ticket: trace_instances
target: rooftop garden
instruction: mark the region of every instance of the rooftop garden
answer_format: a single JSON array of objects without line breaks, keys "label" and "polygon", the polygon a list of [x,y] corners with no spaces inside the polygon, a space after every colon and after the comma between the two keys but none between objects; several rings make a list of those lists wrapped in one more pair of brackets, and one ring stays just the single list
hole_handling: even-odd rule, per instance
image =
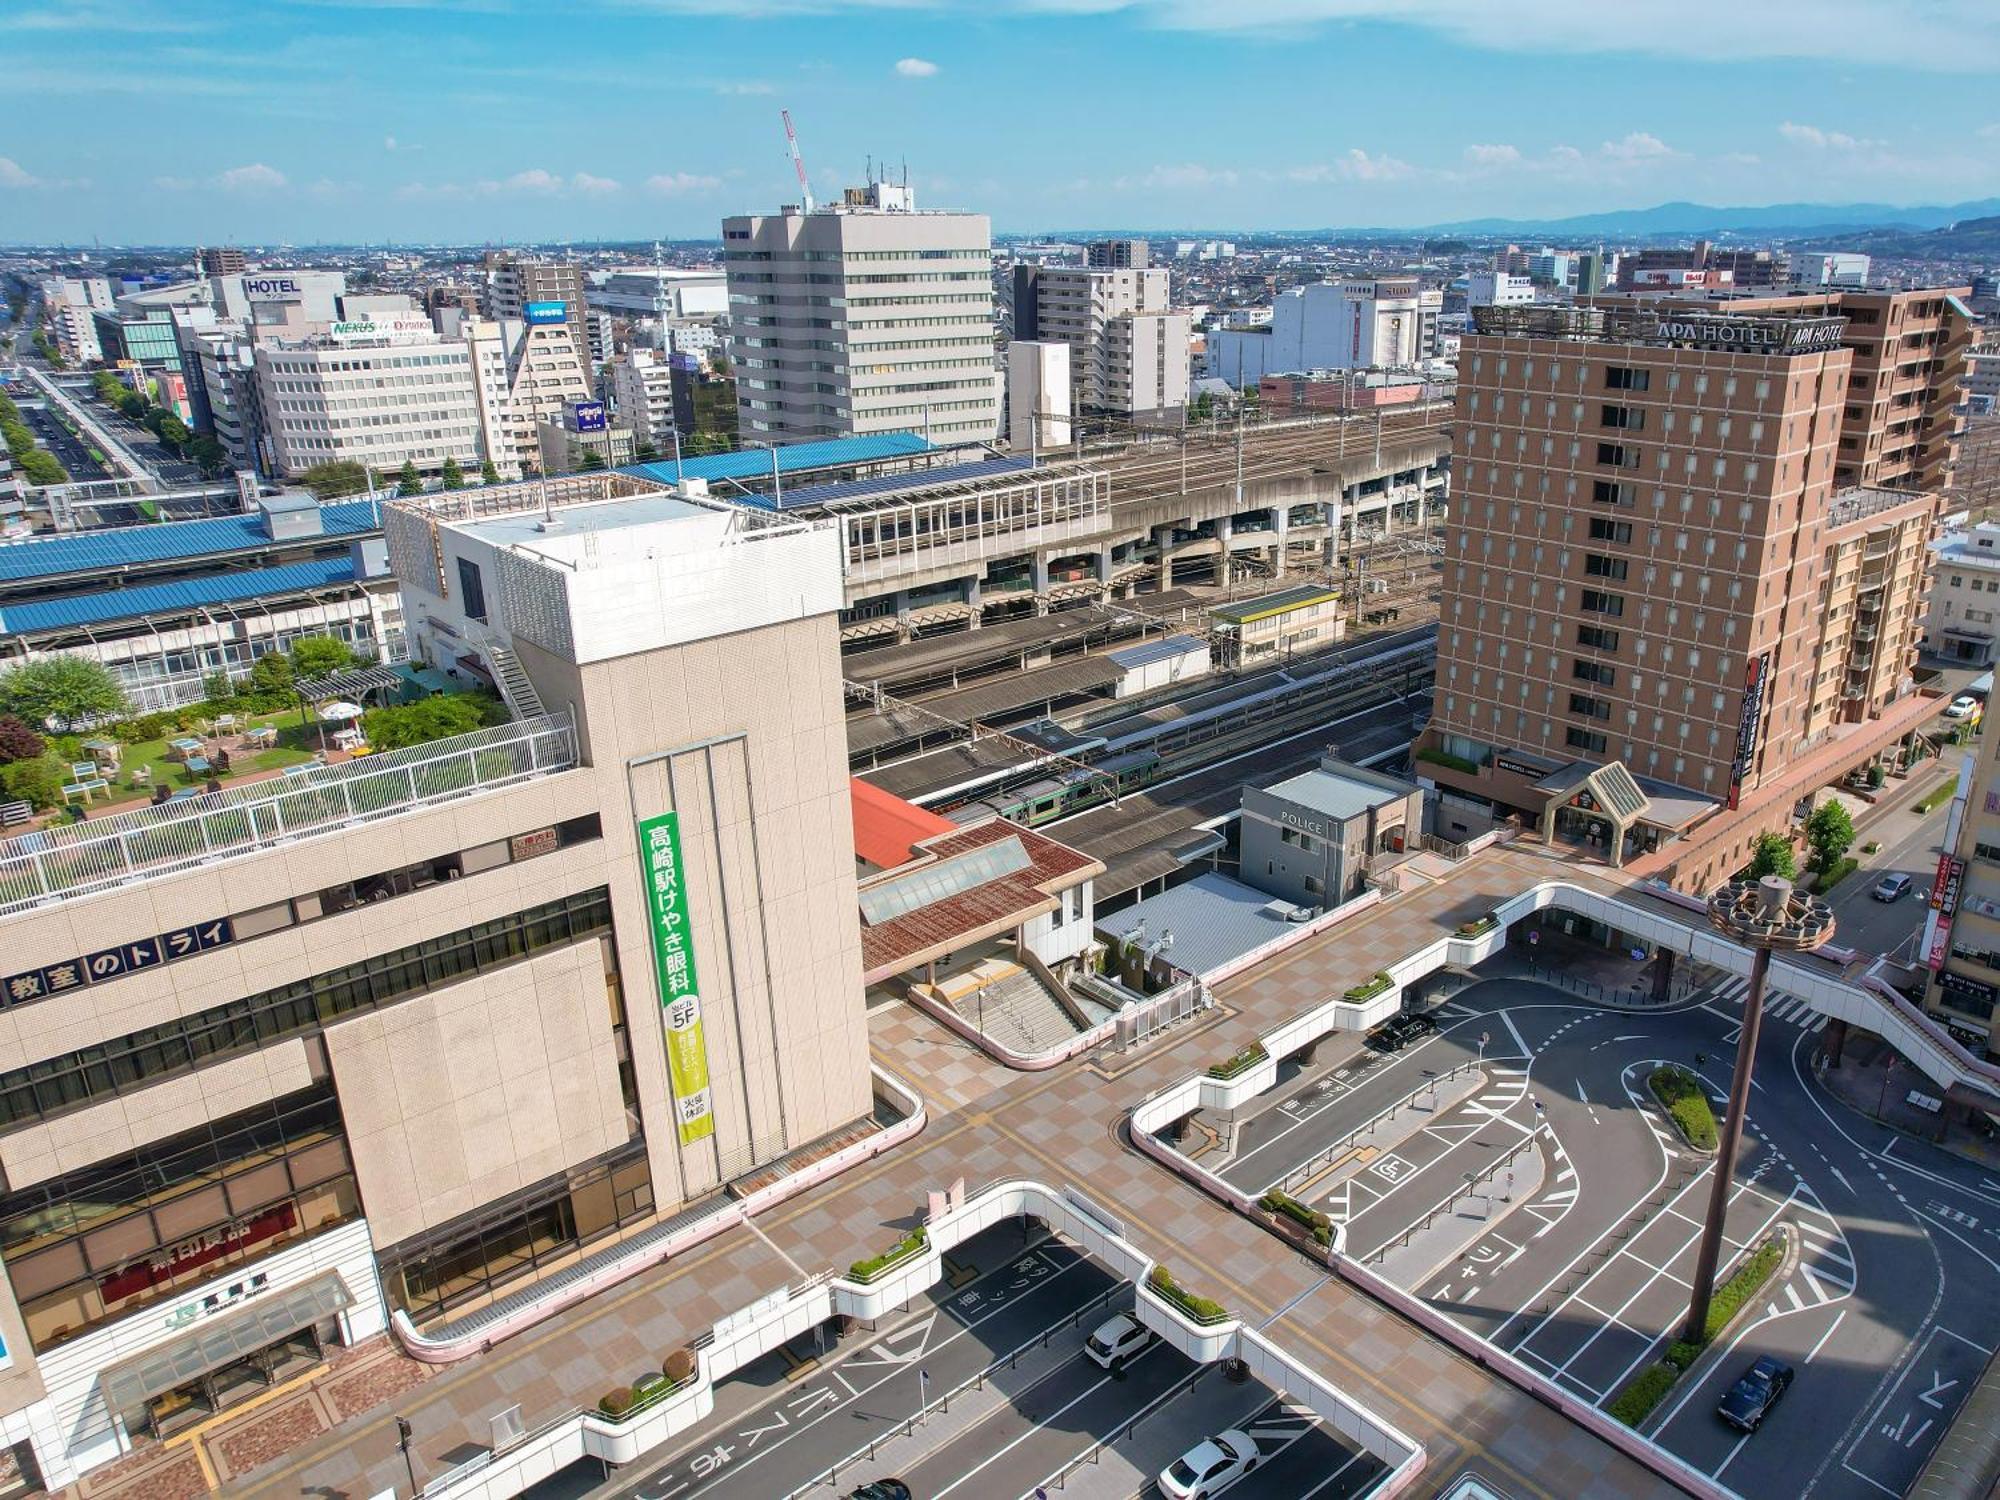
[{"label": "rooftop garden", "polygon": [[332,637],[308,637],[261,656],[241,682],[219,672],[208,679],[203,700],[171,710],[132,715],[118,678],[99,662],[77,655],[43,656],[0,671],[0,800],[25,802],[39,815],[84,819],[190,792],[218,790],[304,764],[335,761],[416,745],[504,722],[508,714],[498,698],[482,693],[446,694],[364,711],[357,724],[323,722],[296,694],[297,679],[334,674],[360,665],[344,643]]}]

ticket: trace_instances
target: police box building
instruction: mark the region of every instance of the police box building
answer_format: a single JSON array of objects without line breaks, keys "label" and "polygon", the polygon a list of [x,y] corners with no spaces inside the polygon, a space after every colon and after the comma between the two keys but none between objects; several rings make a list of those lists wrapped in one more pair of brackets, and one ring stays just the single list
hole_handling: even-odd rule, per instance
[{"label": "police box building", "polygon": [[438,668],[499,686],[512,713],[495,727],[0,842],[0,1433],[21,1473],[53,1487],[203,1420],[386,1328],[400,1309],[419,1331],[467,1315],[868,1118],[874,1107],[862,1009],[860,945],[835,623],[841,600],[838,530],[690,500],[642,479],[593,474],[396,502],[383,523],[419,653]]}]

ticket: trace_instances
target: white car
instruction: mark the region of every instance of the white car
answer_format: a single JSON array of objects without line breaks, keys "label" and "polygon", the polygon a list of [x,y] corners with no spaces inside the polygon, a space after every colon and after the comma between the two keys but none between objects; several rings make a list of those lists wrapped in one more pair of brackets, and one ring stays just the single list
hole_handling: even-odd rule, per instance
[{"label": "white car", "polygon": [[1942,712],[1942,717],[1949,719],[1963,719],[1972,715],[1980,706],[1979,700],[1971,694],[1959,694]]},{"label": "white car", "polygon": [[1259,1455],[1255,1440],[1241,1430],[1231,1429],[1195,1445],[1158,1475],[1158,1487],[1169,1500],[1204,1500],[1220,1494],[1255,1468]]},{"label": "white car", "polygon": [[1100,1324],[1088,1338],[1085,1345],[1086,1356],[1102,1368],[1114,1372],[1122,1369],[1153,1343],[1155,1335],[1129,1314],[1121,1313]]}]

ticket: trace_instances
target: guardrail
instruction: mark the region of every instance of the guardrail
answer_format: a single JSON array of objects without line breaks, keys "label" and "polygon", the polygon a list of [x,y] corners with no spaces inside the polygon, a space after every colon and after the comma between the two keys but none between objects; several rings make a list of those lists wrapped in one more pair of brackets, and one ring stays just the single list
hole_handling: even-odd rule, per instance
[{"label": "guardrail", "polygon": [[1321,1151],[1272,1186],[1288,1192],[1330,1165],[1353,1146],[1360,1137],[1370,1133],[1377,1125],[1393,1120],[1402,1109],[1412,1106],[1418,1098],[1464,1073],[1481,1070],[1482,1062],[1465,1061],[1440,1074],[1433,1074],[1426,1082],[1396,1101],[1366,1124],[1358,1126],[1339,1141]]},{"label": "guardrail", "polygon": [[70,825],[22,834],[0,842],[0,915],[151,878],[543,776],[579,764],[573,723],[568,712],[510,723],[360,759]]},{"label": "guardrail", "polygon": [[1390,1249],[1407,1245],[1414,1235],[1429,1227],[1441,1215],[1450,1211],[1463,1199],[1478,1196],[1476,1189],[1481,1182],[1490,1183],[1517,1158],[1536,1144],[1536,1136],[1532,1134],[1510,1148],[1507,1152],[1457,1187],[1431,1209],[1425,1211],[1421,1221],[1410,1224],[1400,1234],[1360,1258],[1366,1263],[1380,1264]]}]

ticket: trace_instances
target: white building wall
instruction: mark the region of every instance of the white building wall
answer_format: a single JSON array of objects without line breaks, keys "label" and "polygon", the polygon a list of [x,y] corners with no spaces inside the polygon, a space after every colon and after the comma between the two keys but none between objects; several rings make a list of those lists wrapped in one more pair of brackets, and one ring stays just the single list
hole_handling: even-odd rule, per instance
[{"label": "white building wall", "polygon": [[1060,894],[1061,905],[1058,912],[1045,913],[1029,920],[1021,929],[1021,944],[1046,965],[1053,965],[1083,955],[1094,943],[1094,881],[1086,882]]},{"label": "white building wall", "polygon": [[1070,348],[1065,342],[1017,341],[1010,343],[1007,352],[1007,384],[1010,446],[1023,454],[1062,447],[1072,441],[1071,412]]},{"label": "white building wall", "polygon": [[257,344],[255,362],[265,440],[272,468],[289,478],[325,461],[352,460],[378,472],[397,470],[407,461],[434,476],[448,457],[477,473],[483,454],[479,401],[466,344],[434,335],[408,334],[343,343],[328,339]]},{"label": "white building wall", "polygon": [[1443,306],[1439,289],[1419,290],[1411,280],[1320,282],[1281,293],[1274,302],[1269,333],[1210,330],[1208,371],[1239,389],[1256,384],[1263,375],[1309,370],[1413,365],[1435,357],[1438,321]]}]

